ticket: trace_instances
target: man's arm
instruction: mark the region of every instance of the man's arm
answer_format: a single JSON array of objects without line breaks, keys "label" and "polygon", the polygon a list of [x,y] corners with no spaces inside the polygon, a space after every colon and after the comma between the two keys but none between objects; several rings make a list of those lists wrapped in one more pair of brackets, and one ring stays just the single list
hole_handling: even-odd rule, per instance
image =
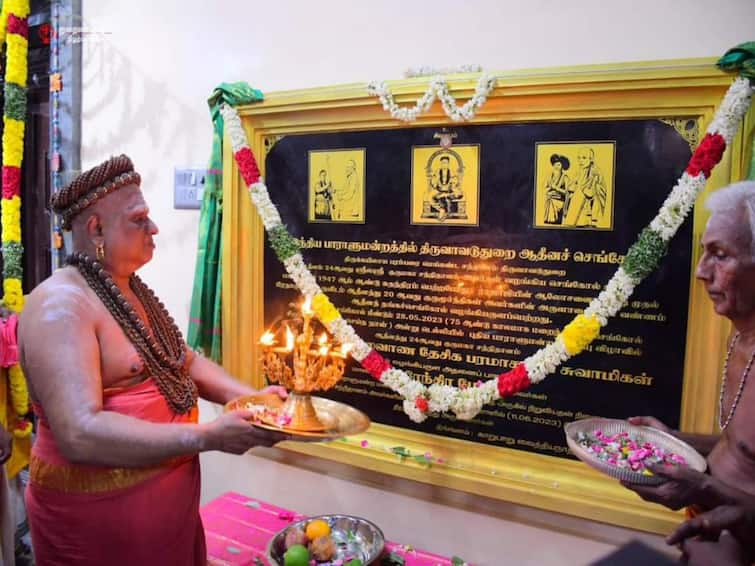
[{"label": "man's arm", "polygon": [[[195,355],[189,366],[189,374],[197,385],[201,397],[209,401],[220,404],[225,404],[234,399],[242,396],[251,395],[260,392],[239,381],[226,372],[222,366],[200,355]],[[268,386],[261,391],[267,394],[278,395],[285,399],[287,395],[284,387],[279,386]]]},{"label": "man's arm", "polygon": [[189,367],[189,374],[196,384],[202,398],[215,403],[224,404],[237,397],[254,394],[256,390],[231,377],[221,366],[201,355],[195,355]]},{"label": "man's arm", "polygon": [[206,425],[153,423],[117,413],[103,410],[99,344],[96,335],[92,309],[85,295],[66,290],[58,296],[40,295],[31,298],[22,316],[19,327],[23,365],[35,399],[42,407],[59,449],[68,460],[77,463],[108,466],[139,467],[152,465],[173,457],[215,449],[241,453],[256,444],[270,444],[269,439],[255,438],[266,434],[245,421],[246,414],[232,413]]}]

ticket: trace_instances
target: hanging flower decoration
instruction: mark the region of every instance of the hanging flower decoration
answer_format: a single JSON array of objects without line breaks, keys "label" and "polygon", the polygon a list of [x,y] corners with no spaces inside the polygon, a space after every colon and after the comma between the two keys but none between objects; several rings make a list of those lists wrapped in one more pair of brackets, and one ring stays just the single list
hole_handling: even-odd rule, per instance
[{"label": "hanging flower decoration", "polygon": [[[559,333],[553,341],[498,377],[465,388],[436,384],[427,387],[404,371],[393,367],[390,362],[363,340],[330,302],[307,267],[295,242],[282,223],[279,212],[270,199],[236,110],[225,104],[221,110],[241,174],[249,187],[251,199],[256,206],[275,250],[295,284],[306,297],[313,298],[314,312],[339,341],[355,344],[350,354],[376,379],[404,398],[403,409],[413,421],[422,422],[430,414],[452,411],[460,419],[472,419],[485,404],[517,393],[542,380],[562,363],[581,352],[599,335],[600,329],[626,304],[634,289],[656,266],[665,253],[669,241],[687,217],[712,170],[735,135],[739,123],[750,106],[753,89],[747,78],[739,77],[730,86],[703,139],[685,170],[656,215],[628,251],[622,264],[597,297]],[[371,83],[370,92],[381,97],[384,107],[400,120],[411,121],[431,105],[436,92],[442,101],[448,92],[444,82],[435,78],[412,110],[397,108],[389,91],[382,83]],[[478,102],[464,110],[448,104],[449,116],[470,119],[494,84],[492,80],[480,78]]]},{"label": "hanging flower decoration", "polygon": [[[4,126],[2,138],[2,198],[0,202],[2,229],[3,279],[3,303],[9,309],[17,313],[23,309],[24,297],[22,288],[23,274],[23,248],[21,242],[21,167],[23,155],[27,97],[28,51],[28,17],[30,9],[30,0],[4,0],[0,14],[0,44],[6,45],[6,62],[4,86]],[[10,395],[12,406],[18,418],[12,432],[18,437],[28,436],[32,429],[31,422],[24,418],[29,409],[29,396],[25,377],[16,357],[9,369]],[[15,321],[12,340],[15,345]]]},{"label": "hanging flower decoration", "polygon": [[370,82],[367,88],[368,93],[378,97],[384,109],[390,113],[393,118],[406,122],[412,122],[419,116],[429,111],[436,98],[440,100],[445,113],[453,122],[467,121],[472,120],[476,114],[477,110],[483,106],[495,86],[496,78],[490,75],[482,74],[479,79],[474,94],[463,106],[459,107],[455,99],[450,93],[446,79],[441,76],[436,76],[432,79],[426,91],[412,107],[401,107],[395,102],[393,94],[385,82]]}]

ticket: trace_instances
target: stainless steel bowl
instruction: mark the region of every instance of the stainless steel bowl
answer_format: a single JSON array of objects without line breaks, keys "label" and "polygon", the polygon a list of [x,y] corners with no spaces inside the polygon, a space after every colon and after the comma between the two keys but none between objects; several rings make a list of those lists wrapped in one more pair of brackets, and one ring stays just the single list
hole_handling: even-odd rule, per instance
[{"label": "stainless steel bowl", "polygon": [[601,430],[608,435],[612,435],[623,432],[628,432],[632,438],[641,443],[648,441],[658,447],[683,457],[689,467],[697,471],[704,472],[707,467],[706,459],[690,446],[679,439],[662,431],[649,427],[631,425],[628,421],[615,419],[591,418],[569,423],[565,426],[567,444],[576,457],[588,465],[599,471],[617,479],[637,484],[657,485],[666,480],[657,476],[647,476],[629,469],[621,468],[611,465],[599,459],[592,453],[584,449],[577,440],[577,435],[581,433],[592,434],[597,430]]},{"label": "stainless steel bowl", "polygon": [[319,515],[295,522],[279,532],[270,540],[267,550],[267,557],[272,565],[284,566],[285,540],[286,534],[292,529],[297,528],[304,530],[309,522],[316,519],[324,520],[329,524],[331,531],[331,536],[336,545],[336,553],[333,559],[357,558],[361,560],[365,566],[377,561],[384,548],[385,540],[382,531],[374,523],[359,517],[343,515]]}]

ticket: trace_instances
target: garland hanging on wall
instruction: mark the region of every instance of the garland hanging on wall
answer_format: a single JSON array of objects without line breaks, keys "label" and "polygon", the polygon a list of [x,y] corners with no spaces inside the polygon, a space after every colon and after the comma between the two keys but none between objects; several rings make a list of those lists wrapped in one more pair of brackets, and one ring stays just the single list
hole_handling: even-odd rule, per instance
[{"label": "garland hanging on wall", "polygon": [[[24,305],[23,284],[23,249],[21,241],[21,167],[23,158],[27,95],[28,57],[28,17],[30,9],[30,0],[4,0],[0,14],[0,45],[5,45],[6,63],[4,78],[4,103],[2,145],[2,165],[1,234],[3,265],[3,305],[14,313],[20,313]],[[32,424],[25,416],[29,410],[29,395],[25,377],[19,363],[16,348],[15,359],[5,358],[10,365],[8,372],[11,405],[17,417],[12,433],[18,437],[26,437],[31,433]],[[15,348],[15,318],[7,326],[6,348]]]},{"label": "garland hanging on wall", "polygon": [[[622,264],[597,297],[558,334],[554,341],[497,377],[465,388],[437,384],[426,386],[403,371],[394,367],[378,352],[361,339],[321,289],[304,262],[297,239],[289,233],[270,197],[237,112],[233,107],[225,105],[221,108],[237,164],[268,234],[271,246],[302,294],[312,300],[312,307],[320,320],[339,341],[354,344],[350,354],[376,379],[403,397],[403,410],[414,422],[422,422],[428,415],[451,411],[459,418],[466,420],[473,418],[485,404],[515,394],[542,380],[562,363],[581,352],[598,336],[601,327],[625,305],[637,285],[653,271],[667,250],[668,243],[685,220],[715,166],[734,137],[740,122],[750,106],[753,90],[749,80],[741,76],[733,82],[685,170],[656,215],[628,251]],[[425,108],[425,103],[418,103],[417,108]]]},{"label": "garland hanging on wall", "polygon": [[445,78],[439,75],[432,78],[426,91],[416,102],[412,107],[401,107],[396,103],[392,92],[385,82],[377,81],[369,83],[367,89],[368,93],[378,97],[384,109],[390,113],[393,118],[406,122],[412,122],[430,109],[436,98],[440,100],[445,113],[453,122],[468,121],[475,117],[476,113],[484,104],[495,86],[496,80],[494,76],[482,74],[478,80],[474,94],[463,106],[458,106],[455,99],[450,93],[448,84]]}]

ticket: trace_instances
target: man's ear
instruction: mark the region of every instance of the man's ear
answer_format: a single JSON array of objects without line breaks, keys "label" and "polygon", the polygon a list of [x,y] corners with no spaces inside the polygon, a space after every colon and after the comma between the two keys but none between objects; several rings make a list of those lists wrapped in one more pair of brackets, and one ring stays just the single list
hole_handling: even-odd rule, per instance
[{"label": "man's ear", "polygon": [[104,238],[102,230],[102,225],[99,217],[96,213],[89,216],[86,222],[86,230],[88,238],[95,244],[99,244],[104,243]]}]

